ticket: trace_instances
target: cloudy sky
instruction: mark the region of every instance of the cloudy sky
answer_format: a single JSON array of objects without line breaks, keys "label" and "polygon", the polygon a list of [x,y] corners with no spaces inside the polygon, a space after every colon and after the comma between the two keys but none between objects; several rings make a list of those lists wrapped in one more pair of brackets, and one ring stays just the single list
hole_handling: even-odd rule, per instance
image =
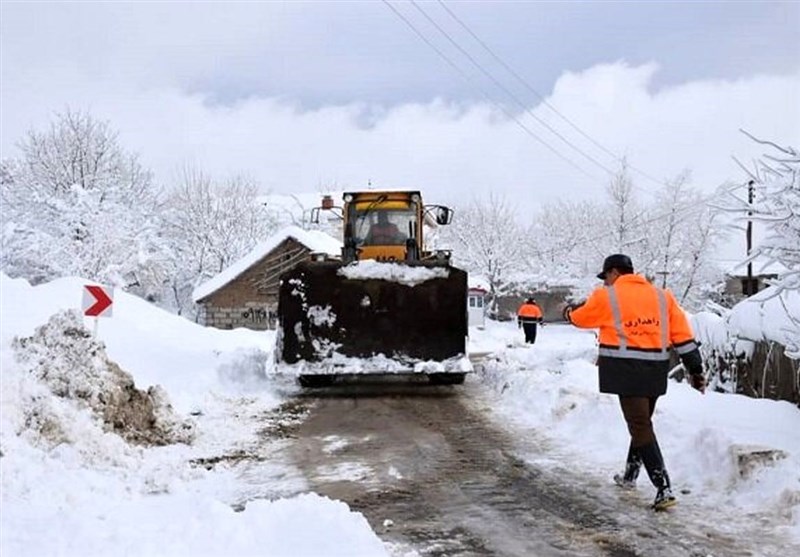
[{"label": "cloudy sky", "polygon": [[2,2],[1,156],[12,157],[26,130],[44,128],[55,113],[70,107],[109,121],[125,148],[136,152],[166,185],[182,165],[193,164],[219,176],[240,173],[255,177],[266,190],[281,193],[364,187],[369,181],[378,186],[419,188],[430,200],[454,203],[493,192],[509,197],[523,214],[541,202],[561,197],[598,198],[623,155],[633,167],[639,193],[644,196],[684,169],[693,171],[693,183],[707,192],[727,180],[743,180],[731,156],[749,161],[763,150],[737,131],[741,128],[777,143],[800,146],[800,8],[797,2],[416,2],[395,0],[364,2],[57,2]]}]

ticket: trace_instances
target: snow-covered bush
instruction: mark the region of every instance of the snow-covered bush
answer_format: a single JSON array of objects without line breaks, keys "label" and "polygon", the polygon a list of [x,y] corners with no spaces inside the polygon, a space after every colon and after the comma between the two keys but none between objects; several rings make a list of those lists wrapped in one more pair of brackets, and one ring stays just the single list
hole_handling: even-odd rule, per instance
[{"label": "snow-covered bush", "polygon": [[775,280],[771,281],[771,287],[747,301],[758,306],[754,311],[765,318],[757,320],[767,327],[774,328],[775,322],[780,323],[780,330],[767,335],[762,331],[756,331],[744,319],[736,327],[748,329],[742,334],[748,338],[773,340],[784,345],[788,356],[795,359],[800,358],[800,317],[795,307],[797,294],[800,290],[800,154],[795,148],[751,138],[769,149],[752,169],[746,169],[749,182],[748,194],[729,190],[722,207],[735,215],[742,222],[759,221],[765,229],[765,237],[755,246],[750,259],[758,258],[767,264],[778,263],[784,269]]}]

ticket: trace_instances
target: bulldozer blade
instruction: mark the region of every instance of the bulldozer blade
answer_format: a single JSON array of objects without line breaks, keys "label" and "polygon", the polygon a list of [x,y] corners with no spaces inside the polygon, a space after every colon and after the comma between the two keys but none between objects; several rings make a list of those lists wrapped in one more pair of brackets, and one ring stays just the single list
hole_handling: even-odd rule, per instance
[{"label": "bulldozer blade", "polygon": [[420,363],[453,361],[466,356],[467,316],[467,274],[462,270],[446,265],[421,262],[389,263],[370,263],[380,265],[397,265],[443,269],[436,276],[414,285],[376,278],[349,278],[342,273],[343,263],[310,261],[301,264],[281,276],[278,311],[281,329],[276,354],[279,363],[291,364],[302,363],[334,373],[347,365],[350,359],[388,360],[395,365],[381,371],[396,371],[401,367],[413,371]]}]

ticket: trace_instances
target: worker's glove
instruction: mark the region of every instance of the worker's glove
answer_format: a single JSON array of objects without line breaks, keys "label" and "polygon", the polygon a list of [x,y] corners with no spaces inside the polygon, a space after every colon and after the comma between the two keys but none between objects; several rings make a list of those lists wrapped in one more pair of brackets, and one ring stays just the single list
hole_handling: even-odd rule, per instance
[{"label": "worker's glove", "polygon": [[522,328],[522,322],[518,320],[518,328]]},{"label": "worker's glove", "polygon": [[702,373],[691,373],[689,379],[689,381],[692,387],[702,393],[704,393],[707,385],[705,377]]},{"label": "worker's glove", "polygon": [[563,310],[563,317],[567,322],[571,322],[570,313],[574,310],[583,306],[585,302],[581,302],[579,303],[575,303],[567,304]]}]

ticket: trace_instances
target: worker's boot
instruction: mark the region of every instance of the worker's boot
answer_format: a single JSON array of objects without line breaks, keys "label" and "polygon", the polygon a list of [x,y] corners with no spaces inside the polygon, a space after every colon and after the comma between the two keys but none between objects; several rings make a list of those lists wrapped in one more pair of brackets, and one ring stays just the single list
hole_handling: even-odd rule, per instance
[{"label": "worker's boot", "polygon": [[639,474],[642,462],[637,450],[631,445],[629,448],[624,472],[621,474],[615,474],[613,477],[615,483],[620,487],[626,489],[634,489],[636,485],[636,481]]},{"label": "worker's boot", "polygon": [[676,499],[672,492],[669,476],[665,468],[662,455],[656,441],[637,449],[650,479],[653,484],[656,488],[657,492],[652,508],[657,511],[661,511],[673,506],[677,503]]}]

